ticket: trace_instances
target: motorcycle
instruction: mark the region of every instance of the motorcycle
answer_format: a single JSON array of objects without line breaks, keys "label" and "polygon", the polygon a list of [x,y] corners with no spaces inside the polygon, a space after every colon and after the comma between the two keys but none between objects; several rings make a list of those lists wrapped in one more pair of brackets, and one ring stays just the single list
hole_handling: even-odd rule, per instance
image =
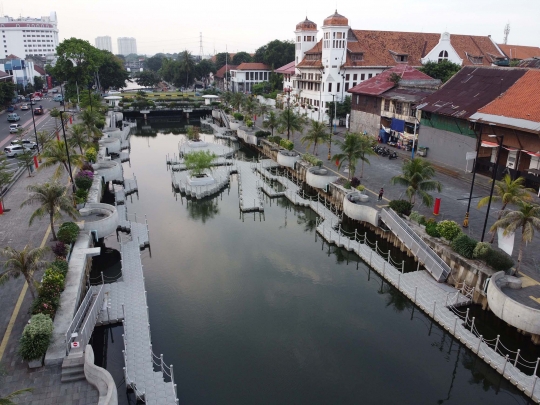
[{"label": "motorcycle", "polygon": [[398,156],[396,152],[395,151],[388,156],[389,158],[389,160],[396,159],[398,158]]}]

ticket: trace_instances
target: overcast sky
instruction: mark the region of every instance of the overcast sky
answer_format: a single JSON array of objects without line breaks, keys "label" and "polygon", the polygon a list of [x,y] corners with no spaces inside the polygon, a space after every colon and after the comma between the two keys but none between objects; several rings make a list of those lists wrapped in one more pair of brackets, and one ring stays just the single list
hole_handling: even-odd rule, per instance
[{"label": "overcast sky", "polygon": [[307,17],[321,27],[323,20],[336,10],[349,19],[349,25],[354,29],[427,32],[440,33],[446,31],[454,34],[491,35],[497,43],[502,43],[505,23],[510,23],[511,27],[508,44],[540,46],[540,0],[449,0],[395,0],[375,1],[341,0],[332,2],[287,0],[257,1],[251,0],[222,1],[210,0],[200,1],[172,0],[134,1],[106,0],[24,0],[18,1],[2,2],[3,14],[13,17],[25,16],[38,17],[57,11],[60,40],[75,37],[85,39],[95,46],[95,37],[107,35],[113,39],[113,53],[117,52],[116,38],[121,36],[136,37],[138,53],[151,55],[160,52],[176,52],[187,49],[195,54],[199,54],[199,33],[202,32],[204,54],[223,52],[227,46],[229,52],[245,51],[252,52],[273,39],[293,40],[295,24]]}]

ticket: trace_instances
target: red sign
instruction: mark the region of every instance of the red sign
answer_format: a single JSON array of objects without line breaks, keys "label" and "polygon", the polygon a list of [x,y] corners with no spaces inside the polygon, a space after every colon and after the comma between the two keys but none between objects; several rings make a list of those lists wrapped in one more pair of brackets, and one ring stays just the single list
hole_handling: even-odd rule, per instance
[{"label": "red sign", "polygon": [[53,87],[52,82],[52,78],[51,76],[47,76],[47,85],[48,89],[52,89]]},{"label": "red sign", "polygon": [[78,348],[80,344],[78,344],[80,343],[75,341],[71,343],[71,347],[74,348]]}]

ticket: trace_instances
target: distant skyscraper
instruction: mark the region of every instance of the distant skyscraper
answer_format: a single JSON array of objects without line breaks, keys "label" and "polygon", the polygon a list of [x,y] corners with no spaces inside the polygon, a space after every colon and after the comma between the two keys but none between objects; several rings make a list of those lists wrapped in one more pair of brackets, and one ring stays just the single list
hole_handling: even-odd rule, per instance
[{"label": "distant skyscraper", "polygon": [[124,55],[125,56],[131,54],[137,54],[137,52],[136,39],[132,37],[120,37],[117,39],[118,47],[118,54]]},{"label": "distant skyscraper", "polygon": [[111,37],[109,36],[100,36],[102,37],[97,37],[95,40],[95,44],[98,49],[108,51],[112,53],[112,44]]}]

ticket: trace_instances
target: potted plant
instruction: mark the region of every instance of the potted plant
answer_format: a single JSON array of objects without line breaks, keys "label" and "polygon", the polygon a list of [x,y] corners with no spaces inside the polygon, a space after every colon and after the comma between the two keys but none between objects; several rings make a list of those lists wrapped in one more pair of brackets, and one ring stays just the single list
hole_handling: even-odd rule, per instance
[{"label": "potted plant", "polygon": [[37,314],[32,316],[29,322],[24,329],[20,341],[19,352],[23,360],[28,361],[30,368],[35,368],[43,366],[43,358],[47,350],[51,340],[53,328],[53,324],[52,319],[47,315],[41,314]]}]

